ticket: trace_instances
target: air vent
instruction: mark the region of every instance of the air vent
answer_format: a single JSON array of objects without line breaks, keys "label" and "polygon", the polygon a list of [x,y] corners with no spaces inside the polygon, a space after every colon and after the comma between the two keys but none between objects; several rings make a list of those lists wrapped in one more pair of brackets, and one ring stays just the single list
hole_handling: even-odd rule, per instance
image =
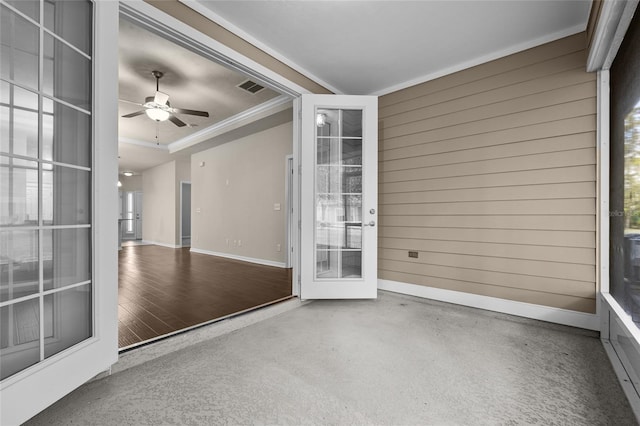
[{"label": "air vent", "polygon": [[255,94],[260,91],[264,89],[264,86],[261,85],[255,82],[250,80],[246,80],[246,81],[236,86],[250,93]]}]

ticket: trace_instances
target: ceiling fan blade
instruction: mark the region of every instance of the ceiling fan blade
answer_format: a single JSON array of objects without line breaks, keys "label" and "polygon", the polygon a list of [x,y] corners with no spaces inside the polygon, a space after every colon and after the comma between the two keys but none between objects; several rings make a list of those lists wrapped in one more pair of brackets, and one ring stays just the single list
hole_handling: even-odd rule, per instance
[{"label": "ceiling fan blade", "polygon": [[172,114],[169,118],[169,122],[170,121],[174,124],[179,127],[183,127],[186,126],[186,123],[185,123],[173,115]]},{"label": "ceiling fan blade", "polygon": [[145,110],[141,110],[129,114],[123,115],[122,118],[130,118],[135,117],[141,115],[145,113]]},{"label": "ceiling fan blade", "polygon": [[209,113],[205,111],[201,111],[193,110],[178,108],[172,108],[174,112],[184,114],[199,116],[205,117],[209,117]]},{"label": "ceiling fan blade", "polygon": [[159,91],[157,91],[154,98],[154,102],[159,105],[166,105],[169,99],[169,95]]}]

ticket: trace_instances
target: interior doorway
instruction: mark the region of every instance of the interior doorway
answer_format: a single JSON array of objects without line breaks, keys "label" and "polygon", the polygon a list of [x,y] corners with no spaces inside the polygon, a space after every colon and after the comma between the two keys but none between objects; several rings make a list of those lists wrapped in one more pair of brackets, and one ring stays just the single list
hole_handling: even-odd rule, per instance
[{"label": "interior doorway", "polygon": [[[292,297],[295,231],[290,225],[295,219],[294,204],[296,185],[293,181],[295,124],[293,120],[293,97],[272,85],[239,72],[227,63],[222,64],[167,32],[129,15],[130,10],[123,8],[121,18],[119,162],[121,175],[140,176],[138,184],[144,194],[145,211],[139,210],[141,244],[129,241],[119,253],[119,348],[125,350],[204,324]],[[134,225],[123,224],[127,238],[133,239],[136,227],[135,195],[123,194],[123,222],[130,220]],[[153,118],[148,109],[170,96],[171,104],[165,103],[169,116],[165,121]],[[163,52],[162,61],[144,52]],[[282,160],[288,156],[287,169],[283,171]],[[184,115],[181,111],[198,113]]]},{"label": "interior doorway", "polygon": [[180,222],[181,236],[181,247],[191,247],[191,182],[182,181],[180,188],[180,198],[181,218]]},{"label": "interior doorway", "polygon": [[121,228],[122,236],[122,240],[142,240],[142,218],[143,196],[141,191],[125,191],[120,193],[122,210],[121,217],[122,223]]}]

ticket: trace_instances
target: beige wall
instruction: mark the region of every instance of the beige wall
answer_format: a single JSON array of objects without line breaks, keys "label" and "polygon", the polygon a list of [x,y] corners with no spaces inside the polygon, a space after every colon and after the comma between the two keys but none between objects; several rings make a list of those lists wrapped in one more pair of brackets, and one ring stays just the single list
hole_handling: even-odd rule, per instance
[{"label": "beige wall", "polygon": [[173,246],[177,244],[176,233],[176,161],[170,162],[154,167],[143,172],[143,240],[169,245]]},{"label": "beige wall", "polygon": [[[380,209],[379,278],[593,313],[595,309],[596,185],[596,76],[585,72],[585,37],[582,33],[381,97],[380,102]],[[419,251],[419,259],[409,259],[407,250]]]},{"label": "beige wall", "polygon": [[[287,123],[192,155],[192,248],[202,250],[276,262],[285,262],[285,157],[292,153],[292,123]],[[273,209],[276,202],[282,207],[278,212]],[[277,243],[282,249],[278,252],[276,248]]]},{"label": "beige wall", "polygon": [[119,191],[126,192],[138,191],[142,191],[143,188],[142,177],[141,175],[136,175],[128,177],[123,175],[119,175],[119,180],[122,184],[122,187],[119,188]]},{"label": "beige wall", "polygon": [[148,3],[179,20],[189,25],[219,42],[238,52],[295,83],[307,89],[313,93],[331,93],[330,91],[312,80],[308,78],[249,43],[212,21],[176,0],[144,0]]}]

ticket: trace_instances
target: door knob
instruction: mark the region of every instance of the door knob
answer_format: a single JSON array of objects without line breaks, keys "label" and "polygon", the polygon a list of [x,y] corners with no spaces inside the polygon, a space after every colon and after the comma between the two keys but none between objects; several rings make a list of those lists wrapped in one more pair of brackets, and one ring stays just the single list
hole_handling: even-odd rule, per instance
[{"label": "door knob", "polygon": [[363,224],[363,226],[369,226],[374,227],[375,225],[375,221],[371,220],[373,221],[371,221],[368,223]]}]

